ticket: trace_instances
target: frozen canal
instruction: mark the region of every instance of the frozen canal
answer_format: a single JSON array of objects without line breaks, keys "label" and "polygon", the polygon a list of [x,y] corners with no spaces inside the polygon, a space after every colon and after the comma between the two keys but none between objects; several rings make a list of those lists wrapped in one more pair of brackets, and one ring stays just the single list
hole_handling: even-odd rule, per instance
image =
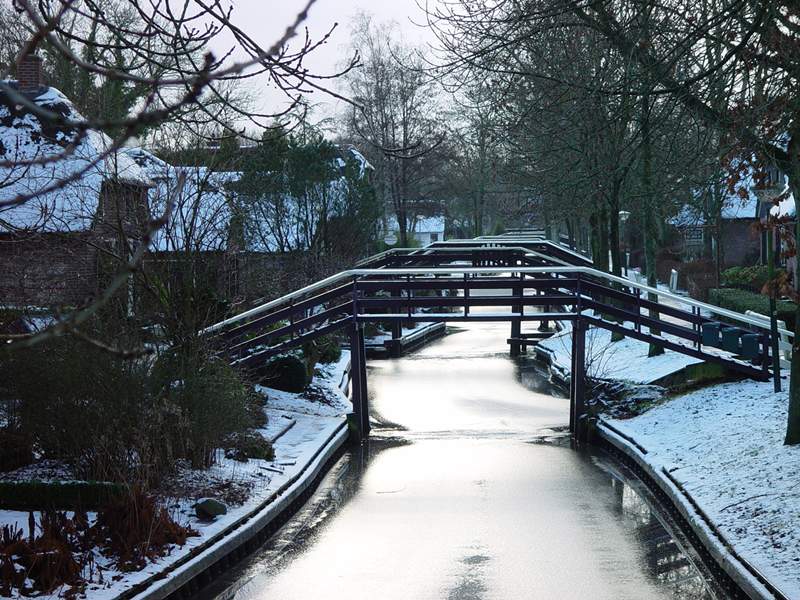
[{"label": "frozen canal", "polygon": [[374,428],[369,447],[346,454],[329,474],[309,504],[260,550],[202,595],[206,598],[234,597],[240,600],[372,599],[587,599],[712,598],[700,575],[634,489],[615,477],[615,468],[600,457],[573,451],[561,432],[568,420],[568,400],[553,390],[529,363],[510,360],[506,343],[509,324],[469,324],[411,356],[402,359],[370,362],[369,383],[373,416],[383,424]]}]

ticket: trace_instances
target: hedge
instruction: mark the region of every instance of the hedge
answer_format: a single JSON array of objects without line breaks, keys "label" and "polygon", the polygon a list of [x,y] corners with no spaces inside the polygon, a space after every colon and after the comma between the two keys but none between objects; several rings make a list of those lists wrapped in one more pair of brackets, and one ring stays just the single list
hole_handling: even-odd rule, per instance
[{"label": "hedge", "polygon": [[[738,312],[743,313],[749,310],[765,315],[769,315],[769,297],[764,295],[740,289],[731,288],[709,289],[709,303]],[[786,300],[779,300],[777,304],[777,317],[786,323],[788,329],[793,331],[795,326],[796,303]]]},{"label": "hedge", "polygon": [[106,482],[75,482],[5,481],[0,483],[0,509],[29,511],[54,509],[61,510],[97,510],[106,505],[112,500],[129,494],[129,488],[125,485]]},{"label": "hedge", "polygon": [[[732,267],[722,272],[721,277],[723,285],[728,286],[744,286],[755,289],[753,291],[760,291],[769,279],[769,267],[766,265],[754,265],[756,266],[738,267]],[[785,272],[781,269],[777,269],[775,275],[779,275]]]}]

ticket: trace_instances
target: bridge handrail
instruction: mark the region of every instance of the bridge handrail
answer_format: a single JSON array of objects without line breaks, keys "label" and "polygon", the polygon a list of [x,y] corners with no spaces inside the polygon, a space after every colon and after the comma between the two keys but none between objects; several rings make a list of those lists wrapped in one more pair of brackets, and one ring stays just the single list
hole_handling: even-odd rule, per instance
[{"label": "bridge handrail", "polygon": [[[391,248],[379,253],[360,260],[356,263],[355,267],[390,256],[403,253],[408,254],[431,250],[439,251],[455,249],[436,246],[440,244],[459,244],[459,250],[484,250],[484,246],[476,245],[476,242],[485,241],[489,243],[500,241],[507,243],[520,242],[524,243],[534,241],[538,243],[542,243],[556,247],[565,252],[569,253],[585,262],[589,259],[585,256],[564,245],[534,234],[521,234],[505,234],[501,236],[482,236],[472,239],[455,239],[432,242],[420,248]],[[522,246],[503,246],[492,250],[511,251],[536,252]],[[566,264],[566,262],[537,252],[537,255]]]},{"label": "bridge handrail", "polygon": [[[363,268],[359,266],[382,259],[389,256],[396,255],[409,256],[413,254],[424,256],[426,251],[445,252],[484,251],[488,249],[483,246],[460,246],[457,248],[431,248],[427,246],[423,248],[394,248],[366,258],[357,262],[354,268]],[[575,266],[563,260],[522,246],[502,246],[504,247],[491,248],[491,252],[516,252],[521,253],[527,256],[533,256],[557,263],[567,267]],[[582,257],[585,261],[586,257]]]},{"label": "bridge handrail", "polygon": [[[682,304],[692,306],[729,319],[760,329],[769,331],[769,326],[761,320],[733,311],[667,292],[589,267],[566,266],[564,267],[430,267],[412,268],[352,269],[344,271],[254,308],[204,329],[203,334],[213,333],[234,324],[259,315],[270,310],[287,304],[306,295],[344,281],[354,281],[362,277],[389,275],[434,275],[495,274],[500,275],[512,273],[529,274],[544,274],[548,273],[565,274],[584,274],[648,293],[675,300]],[[779,329],[779,334],[792,335],[787,329]]]},{"label": "bridge handrail", "polygon": [[534,237],[527,237],[523,236],[517,237],[489,236],[483,236],[473,239],[457,239],[445,240],[441,242],[434,242],[428,246],[439,244],[456,244],[461,245],[470,244],[475,245],[475,241],[481,241],[489,243],[494,243],[498,242],[509,243],[519,242],[523,243],[528,242],[533,242],[540,243],[555,247],[564,252],[571,254],[585,262],[590,260],[585,256],[560,243],[551,240]]}]

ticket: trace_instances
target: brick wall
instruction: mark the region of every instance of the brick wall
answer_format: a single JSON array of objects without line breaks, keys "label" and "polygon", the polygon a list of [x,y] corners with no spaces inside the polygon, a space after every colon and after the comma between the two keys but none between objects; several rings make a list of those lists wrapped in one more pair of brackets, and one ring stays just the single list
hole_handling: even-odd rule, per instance
[{"label": "brick wall", "polygon": [[20,92],[34,92],[38,90],[42,84],[42,58],[35,55],[27,54],[20,59],[17,64],[17,78]]},{"label": "brick wall", "polygon": [[91,231],[71,233],[46,233],[32,232],[20,233],[0,232],[0,305],[55,307],[77,305],[97,296],[101,287],[108,282],[109,274],[102,275],[101,270],[110,266],[101,264],[98,247],[115,245],[120,236],[119,223],[121,218],[125,234],[130,239],[141,238],[142,225],[147,219],[147,188],[139,185],[111,182],[105,182],[100,193],[100,209]]},{"label": "brick wall", "polygon": [[79,304],[96,294],[98,285],[98,252],[89,241],[93,234],[39,234],[24,236],[9,234],[0,234],[0,304],[20,306],[43,306],[50,307]]},{"label": "brick wall", "polygon": [[723,242],[722,246],[724,255],[723,262],[723,267],[736,266],[750,266],[758,263],[760,256],[760,237],[758,231],[753,228],[754,220],[728,220],[723,223]]}]

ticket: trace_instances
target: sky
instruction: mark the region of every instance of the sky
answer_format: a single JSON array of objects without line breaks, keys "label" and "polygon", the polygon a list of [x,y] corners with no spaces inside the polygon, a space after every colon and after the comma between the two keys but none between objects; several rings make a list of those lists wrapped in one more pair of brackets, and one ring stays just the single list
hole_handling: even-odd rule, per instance
[{"label": "sky", "polygon": [[[305,62],[311,72],[332,74],[348,57],[349,32],[351,19],[360,11],[371,13],[377,21],[396,20],[405,42],[423,44],[434,40],[428,29],[417,24],[425,24],[425,16],[415,0],[317,0],[305,24],[312,38],[317,39],[326,34],[334,24],[339,23],[327,45],[314,52]],[[260,44],[262,48],[268,47],[280,36],[302,7],[306,4],[306,0],[231,0],[234,7],[232,21]],[[339,102],[321,94],[314,94],[310,99],[316,106],[314,110],[316,118],[320,119],[335,114]],[[276,90],[266,90],[262,87],[258,90],[259,108],[274,112],[278,105],[284,103],[284,96]],[[228,49],[222,41],[214,50],[220,52]]]}]

